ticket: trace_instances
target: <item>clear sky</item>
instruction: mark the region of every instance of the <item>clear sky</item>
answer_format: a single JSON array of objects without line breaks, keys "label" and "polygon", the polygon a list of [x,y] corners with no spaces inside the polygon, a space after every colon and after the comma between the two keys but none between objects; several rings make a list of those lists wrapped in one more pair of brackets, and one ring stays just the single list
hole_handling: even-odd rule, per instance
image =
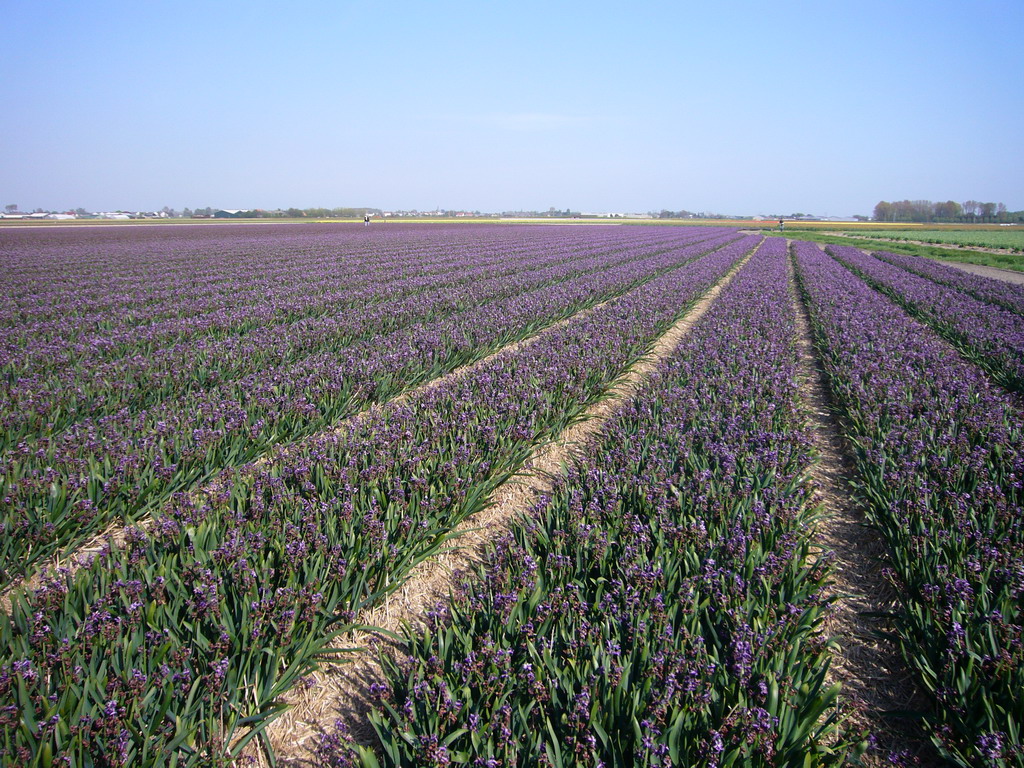
[{"label": "clear sky", "polygon": [[24,2],[0,0],[0,202],[23,208],[158,209],[163,206],[245,208],[371,206],[384,208],[563,209],[590,211],[686,210],[738,214],[778,213],[869,214],[879,199],[981,200],[1024,209],[1024,4],[1023,0],[809,2],[495,2],[490,0],[383,2]]}]

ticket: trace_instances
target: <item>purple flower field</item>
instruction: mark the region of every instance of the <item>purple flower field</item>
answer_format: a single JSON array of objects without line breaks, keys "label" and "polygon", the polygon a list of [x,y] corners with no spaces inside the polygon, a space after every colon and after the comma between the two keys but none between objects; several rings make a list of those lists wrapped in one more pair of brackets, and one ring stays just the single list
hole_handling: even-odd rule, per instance
[{"label": "purple flower field", "polygon": [[[321,315],[268,326],[252,324],[250,307],[196,330],[186,341],[167,341],[160,347],[143,331],[133,310],[104,321],[88,310],[88,344],[70,345],[76,331],[53,331],[66,317],[50,317],[40,342],[58,361],[46,368],[17,357],[8,363],[2,422],[6,432],[0,447],[0,490],[8,503],[0,524],[0,585],[16,580],[35,562],[100,533],[111,521],[138,519],[178,492],[329,425],[594,304],[613,297],[736,237],[728,232],[687,230],[668,237],[662,231],[629,243],[614,233],[593,233],[588,251],[558,231],[526,252],[517,238],[504,245],[498,277],[482,280],[472,243],[462,243],[464,265],[450,263],[459,243],[432,242],[447,270],[414,286],[401,279],[401,265],[386,263],[373,285],[381,297],[392,291],[393,299],[373,302],[359,286],[345,303],[332,291],[316,309]],[[217,281],[222,302],[247,275],[229,260]],[[351,259],[344,251],[326,264],[318,257],[311,266],[329,275]],[[303,246],[308,254],[319,254],[321,235],[295,245],[289,231],[284,254]],[[150,310],[163,304],[147,300],[137,285],[123,295]],[[25,306],[35,306],[38,291],[17,282]],[[260,246],[247,236],[237,243],[230,239],[221,248],[253,249]],[[115,299],[86,286],[82,291],[101,306]],[[386,259],[393,234],[388,231],[373,258]],[[69,295],[68,318],[78,320],[80,303]],[[43,274],[45,257],[22,270]],[[181,270],[187,273],[192,256],[183,246]],[[428,261],[408,267],[414,274],[437,265]],[[422,235],[414,229],[405,234],[414,248]],[[257,253],[249,259],[280,259],[279,253]],[[288,272],[292,284],[304,281],[306,272]],[[35,337],[24,341],[25,350],[34,349]],[[74,357],[75,364],[63,364],[62,355]],[[53,337],[66,346],[51,350]],[[112,258],[128,260],[131,250]],[[521,239],[537,238],[530,230]]]},{"label": "purple flower field", "polygon": [[821,591],[827,572],[810,557],[806,527],[812,512],[805,472],[812,458],[799,410],[795,378],[794,323],[788,293],[785,242],[769,240],[637,397],[601,432],[592,459],[572,466],[558,487],[494,554],[495,568],[474,578],[424,637],[412,637],[409,661],[391,666],[384,713],[374,721],[389,765],[424,765],[442,751],[466,765],[618,765],[841,764],[854,747],[837,736],[836,692],[823,684],[828,651],[815,635],[825,604]]},{"label": "purple flower field", "polygon": [[[960,765],[1024,766],[1020,729],[1024,714],[1024,444],[1019,407],[1022,360],[1020,291],[901,257],[745,235],[733,229],[681,226],[394,225],[277,224],[0,231],[0,590],[0,764],[14,766],[227,766],[274,758],[268,730],[286,707],[283,697],[328,661],[346,667],[345,635],[456,538],[457,526],[486,508],[534,450],[556,438],[598,402],[612,397],[613,413],[547,494],[515,523],[422,628],[407,630],[403,656],[382,661],[387,678],[373,686],[375,745],[360,744],[327,721],[305,763],[338,766],[800,766],[858,764],[870,736],[848,726],[846,692],[829,681],[829,559],[815,542],[814,445],[798,372],[794,301],[808,307],[815,350],[858,471],[854,496],[888,543],[887,561],[903,594],[898,642],[931,707],[921,718],[943,758]],[[722,281],[725,287],[632,397],[615,394],[615,383]]]},{"label": "purple flower field", "polygon": [[847,246],[828,246],[828,252],[925,322],[932,326],[996,378],[1003,385],[1018,392],[1024,392],[1024,316],[1017,312],[975,297],[957,286],[937,282],[896,266],[889,262]]},{"label": "purple flower field", "polygon": [[930,259],[885,252],[876,252],[872,254],[878,258],[938,283],[949,286],[983,301],[1000,306],[1024,316],[1024,286],[1000,281],[972,274]]},{"label": "purple flower field", "polygon": [[[898,623],[905,656],[924,689],[934,696],[936,711],[927,721],[943,754],[962,765],[1024,765],[1020,726],[1024,718],[1024,500],[1024,437],[1021,415],[1009,395],[923,325],[812,244],[800,242],[795,249],[801,285],[809,305],[816,338],[847,434],[855,446],[867,512],[888,543],[891,563],[901,583],[904,612]],[[838,256],[858,268],[866,261],[844,251]],[[933,306],[943,306],[944,289],[936,289]],[[914,282],[915,297],[926,300],[925,287]]]}]

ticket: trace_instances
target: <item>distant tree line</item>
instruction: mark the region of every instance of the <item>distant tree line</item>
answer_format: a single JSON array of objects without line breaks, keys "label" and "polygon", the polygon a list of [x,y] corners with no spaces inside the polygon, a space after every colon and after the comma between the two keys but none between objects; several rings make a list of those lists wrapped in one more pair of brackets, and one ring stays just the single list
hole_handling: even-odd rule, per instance
[{"label": "distant tree line", "polygon": [[874,207],[873,220],[881,222],[963,223],[1003,223],[1024,221],[1024,211],[1009,212],[1004,203],[982,202],[971,200],[959,203],[953,201],[935,202],[924,200],[904,200],[896,202],[881,201]]},{"label": "distant tree line", "polygon": [[263,212],[268,218],[276,216],[293,218],[298,217],[327,218],[362,218],[365,214],[378,215],[382,213],[382,209],[363,207],[358,208],[348,207],[339,207],[331,208],[316,207],[303,209],[290,208],[283,211]]},{"label": "distant tree line", "polygon": [[293,208],[273,210],[254,209],[248,210],[241,210],[224,217],[224,210],[207,207],[191,209],[186,207],[181,213],[181,217],[213,217],[219,214],[223,217],[238,218],[300,218],[304,217],[317,218],[362,218],[365,214],[378,215],[382,213],[381,209],[364,207],[357,208],[345,207],[330,208],[316,207],[303,209]]},{"label": "distant tree line", "polygon": [[581,216],[580,211],[573,211],[568,208],[562,210],[554,207],[550,207],[546,211],[532,210],[508,210],[500,212],[502,217],[525,218],[577,218]]}]

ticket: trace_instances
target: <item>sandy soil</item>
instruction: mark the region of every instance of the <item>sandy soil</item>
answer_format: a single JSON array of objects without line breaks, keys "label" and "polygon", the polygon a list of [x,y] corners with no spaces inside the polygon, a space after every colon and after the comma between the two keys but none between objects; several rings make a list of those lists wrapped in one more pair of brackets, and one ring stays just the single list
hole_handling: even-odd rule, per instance
[{"label": "sandy soil", "polygon": [[837,599],[824,628],[837,646],[830,670],[830,681],[843,683],[841,698],[849,709],[851,727],[871,733],[877,746],[862,758],[866,766],[888,765],[887,755],[902,753],[926,766],[939,762],[925,733],[915,721],[888,717],[885,712],[924,709],[929,705],[917,688],[895,642],[887,636],[893,632],[893,620],[882,615],[898,609],[898,595],[884,573],[886,548],[878,532],[868,524],[862,510],[855,504],[850,482],[856,475],[850,451],[841,435],[830,407],[826,381],[813,348],[806,308],[798,298],[794,286],[793,299],[796,310],[802,393],[818,457],[812,472],[817,499],[825,513],[816,532],[822,549],[831,553],[834,566],[832,593]]},{"label": "sandy soil", "polygon": [[939,260],[944,264],[969,273],[1000,280],[1016,284],[1024,285],[1024,272],[982,265],[977,265],[958,262]]}]

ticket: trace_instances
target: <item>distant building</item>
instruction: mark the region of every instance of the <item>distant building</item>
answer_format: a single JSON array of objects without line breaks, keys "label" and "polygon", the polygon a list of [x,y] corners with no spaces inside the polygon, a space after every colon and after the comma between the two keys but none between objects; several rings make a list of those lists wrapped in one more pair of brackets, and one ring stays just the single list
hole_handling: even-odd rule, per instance
[{"label": "distant building", "polygon": [[228,218],[253,218],[255,213],[254,209],[221,209],[214,211],[213,218],[221,219]]}]

